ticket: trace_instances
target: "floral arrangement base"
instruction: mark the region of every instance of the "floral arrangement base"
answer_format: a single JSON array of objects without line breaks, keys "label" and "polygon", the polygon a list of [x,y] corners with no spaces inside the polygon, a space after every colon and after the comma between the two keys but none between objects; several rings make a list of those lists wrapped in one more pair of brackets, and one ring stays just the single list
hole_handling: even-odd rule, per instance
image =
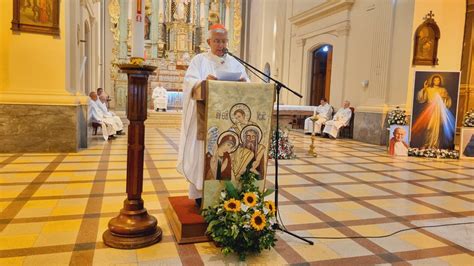
[{"label": "floral arrangement base", "polygon": [[240,177],[240,184],[236,188],[231,181],[225,181],[225,189],[221,192],[221,196],[218,204],[209,207],[203,210],[203,215],[205,219],[209,224],[207,232],[221,249],[221,252],[225,255],[232,253],[236,253],[241,261],[245,260],[247,255],[253,254],[257,254],[266,249],[270,249],[275,246],[276,238],[273,226],[276,222],[276,213],[275,204],[270,201],[265,201],[264,197],[271,194],[273,190],[269,189],[262,193],[256,184],[258,178],[255,174],[247,172]]},{"label": "floral arrangement base", "polygon": [[409,148],[408,151],[408,156],[418,157],[431,158],[452,159],[459,159],[459,153],[457,150],[437,149],[425,149],[413,148]]},{"label": "floral arrangement base", "polygon": [[168,207],[165,212],[165,213],[169,222],[174,235],[178,244],[182,244],[203,242],[212,241],[206,234],[206,230],[208,225],[200,214],[200,210],[195,206],[195,201],[190,199],[186,196],[168,197],[169,203]]},{"label": "floral arrangement base", "polygon": [[[296,157],[294,150],[294,146],[291,142],[289,138],[289,132],[286,128],[285,130],[279,129],[278,155],[278,159],[295,159]],[[269,152],[269,158],[274,159],[275,157],[276,134],[276,130],[275,129],[272,134],[272,138],[270,147]]]}]

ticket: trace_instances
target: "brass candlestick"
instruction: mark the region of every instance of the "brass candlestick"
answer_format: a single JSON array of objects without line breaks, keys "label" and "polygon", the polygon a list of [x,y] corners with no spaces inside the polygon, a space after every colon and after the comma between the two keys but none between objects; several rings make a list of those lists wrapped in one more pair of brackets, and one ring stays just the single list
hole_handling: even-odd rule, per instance
[{"label": "brass candlestick", "polygon": [[314,130],[314,124],[317,119],[317,117],[313,117],[309,119],[311,119],[313,123],[313,130],[311,134],[311,143],[309,147],[308,154],[314,157],[317,157],[317,153],[315,151],[315,144],[316,138]]}]

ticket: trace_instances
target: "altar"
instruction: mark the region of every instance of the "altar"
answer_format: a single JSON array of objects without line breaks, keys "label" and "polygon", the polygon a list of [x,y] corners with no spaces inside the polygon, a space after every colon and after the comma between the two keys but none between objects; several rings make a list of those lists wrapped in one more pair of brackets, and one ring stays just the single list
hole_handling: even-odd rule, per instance
[{"label": "altar", "polygon": [[[304,128],[304,120],[308,117],[313,115],[314,110],[315,106],[310,106],[288,105],[280,105],[279,113],[280,117],[280,124],[279,124],[281,128],[302,129]],[[272,122],[275,126],[276,122],[276,106],[275,104],[273,113]]]},{"label": "altar", "polygon": [[[182,86],[186,70],[191,60],[197,54],[208,50],[207,40],[208,27],[216,23],[223,24],[228,30],[229,38],[228,49],[238,56],[240,52],[241,24],[241,0],[145,0],[145,31],[144,35],[146,64],[157,66],[156,72],[149,77],[148,92],[148,109],[153,109],[153,100],[151,96],[154,88],[158,86],[164,87],[168,93],[168,105],[171,109],[180,110],[182,106]],[[131,50],[130,26],[131,20],[129,9],[131,8],[129,1],[111,0],[108,6],[111,22],[111,29],[114,41],[112,52],[112,62],[114,66],[110,70],[111,84],[112,88],[104,88],[113,99],[112,106],[117,110],[125,110],[127,97],[126,92],[127,76],[118,71],[117,64],[129,61]]]}]

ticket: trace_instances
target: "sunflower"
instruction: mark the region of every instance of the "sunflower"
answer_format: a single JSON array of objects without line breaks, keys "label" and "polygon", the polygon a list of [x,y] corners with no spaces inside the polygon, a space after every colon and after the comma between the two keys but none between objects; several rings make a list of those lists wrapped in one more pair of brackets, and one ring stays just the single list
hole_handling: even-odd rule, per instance
[{"label": "sunflower", "polygon": [[266,219],[264,215],[259,211],[255,211],[251,218],[250,223],[253,228],[258,231],[260,231],[264,229],[266,225]]},{"label": "sunflower", "polygon": [[275,205],[273,201],[265,201],[265,207],[269,210],[269,214],[272,215],[274,215],[276,211],[276,209]]},{"label": "sunflower", "polygon": [[256,205],[257,201],[257,197],[255,193],[251,192],[248,192],[244,194],[243,200],[244,202],[247,206],[252,207]]},{"label": "sunflower", "polygon": [[224,202],[224,207],[226,210],[227,211],[237,212],[240,211],[241,207],[241,202],[238,200],[236,200],[232,198],[229,200]]}]

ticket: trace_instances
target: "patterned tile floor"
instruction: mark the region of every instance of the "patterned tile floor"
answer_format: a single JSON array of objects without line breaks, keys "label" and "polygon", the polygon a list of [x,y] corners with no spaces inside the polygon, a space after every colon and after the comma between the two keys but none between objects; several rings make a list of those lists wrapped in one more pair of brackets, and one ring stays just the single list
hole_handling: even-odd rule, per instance
[{"label": "patterned tile floor", "polygon": [[[313,158],[305,154],[311,138],[294,131],[292,137],[299,158],[280,162],[280,212],[287,229],[302,236],[323,237],[342,237],[346,239],[314,239],[316,245],[310,246],[286,234],[279,233],[276,249],[248,258],[248,263],[273,265],[290,264],[361,265],[386,264],[409,265],[474,265],[474,225],[460,225],[445,227],[434,227],[407,231],[385,238],[345,238],[384,235],[410,227],[474,221],[474,161],[434,160],[415,158],[391,158],[386,155],[383,147],[346,140],[317,139],[318,158]],[[144,197],[146,207],[157,219],[164,232],[163,240],[158,244],[138,250],[118,250],[105,247],[101,238],[110,218],[117,214],[125,197],[126,137],[121,137],[111,142],[95,140],[92,147],[77,154],[0,154],[0,265],[181,265],[217,265],[238,263],[236,256],[223,257],[213,243],[176,245],[163,211],[168,196],[185,195],[187,187],[185,180],[175,170],[178,145],[178,129],[148,128],[146,137]],[[270,164],[268,184],[274,186],[274,167]]]}]

